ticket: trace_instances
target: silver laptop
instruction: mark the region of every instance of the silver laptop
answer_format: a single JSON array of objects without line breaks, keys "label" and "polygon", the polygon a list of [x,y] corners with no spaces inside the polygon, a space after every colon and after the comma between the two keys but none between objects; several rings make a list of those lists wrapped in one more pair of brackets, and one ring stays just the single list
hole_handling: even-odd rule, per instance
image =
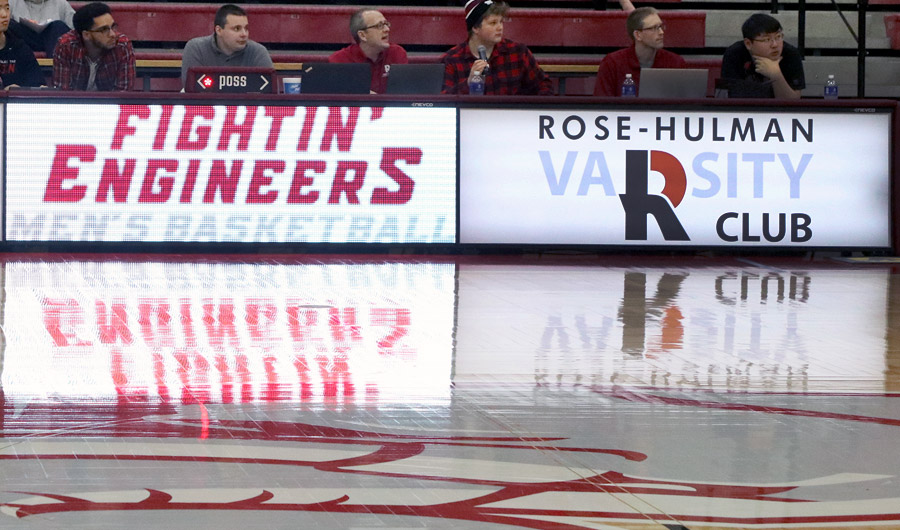
[{"label": "silver laptop", "polygon": [[709,69],[678,69],[650,68],[641,70],[638,94],[641,98],[705,98],[708,89]]}]

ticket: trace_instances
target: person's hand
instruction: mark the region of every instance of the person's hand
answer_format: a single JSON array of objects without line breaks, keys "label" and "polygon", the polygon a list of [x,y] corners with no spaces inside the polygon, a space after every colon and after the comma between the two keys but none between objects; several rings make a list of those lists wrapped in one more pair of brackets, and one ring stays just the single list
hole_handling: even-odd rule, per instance
[{"label": "person's hand", "polygon": [[42,23],[32,19],[20,18],[19,21],[21,23],[25,26],[34,31],[39,32],[43,30],[49,22],[49,21]]},{"label": "person's hand", "polygon": [[470,83],[472,79],[476,72],[483,75],[484,70],[489,66],[488,62],[484,60],[478,59],[474,63],[470,72],[468,79]]},{"label": "person's hand", "polygon": [[12,88],[19,88],[19,85],[15,84],[11,84],[11,85],[6,86],[5,85],[4,90],[8,91]]},{"label": "person's hand", "polygon": [[777,61],[767,57],[757,56],[753,56],[754,63],[756,72],[769,79],[775,79],[782,75],[782,74],[779,64],[781,60],[780,56]]},{"label": "person's hand", "polygon": [[631,1],[632,0],[619,0],[619,3],[621,8],[623,12],[629,13],[635,10],[635,8]]}]

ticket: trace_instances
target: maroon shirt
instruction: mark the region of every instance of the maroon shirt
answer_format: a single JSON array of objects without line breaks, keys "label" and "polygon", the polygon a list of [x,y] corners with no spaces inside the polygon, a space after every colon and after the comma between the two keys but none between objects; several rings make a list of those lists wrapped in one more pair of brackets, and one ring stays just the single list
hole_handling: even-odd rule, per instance
[{"label": "maroon shirt", "polygon": [[[485,95],[553,95],[552,83],[537,63],[534,57],[526,46],[503,38],[493,49],[488,61],[490,68],[485,76]],[[441,60],[445,65],[445,71],[443,93],[456,94],[468,94],[468,75],[476,59],[470,51],[467,41],[448,51]]]},{"label": "maroon shirt", "polygon": [[[594,95],[599,96],[617,97],[621,95],[621,86],[627,73],[631,73],[634,80],[636,88],[639,87],[641,66],[635,50],[635,45],[619,50],[606,55],[600,63],[596,79]],[[656,54],[652,68],[682,68],[686,67],[686,62],[681,56],[661,48]]]},{"label": "maroon shirt", "polygon": [[397,44],[390,44],[388,49],[381,52],[374,62],[365,55],[358,42],[335,52],[328,59],[330,63],[367,63],[371,66],[372,77],[370,91],[381,94],[385,92],[388,77],[391,64],[408,64],[407,52]]}]

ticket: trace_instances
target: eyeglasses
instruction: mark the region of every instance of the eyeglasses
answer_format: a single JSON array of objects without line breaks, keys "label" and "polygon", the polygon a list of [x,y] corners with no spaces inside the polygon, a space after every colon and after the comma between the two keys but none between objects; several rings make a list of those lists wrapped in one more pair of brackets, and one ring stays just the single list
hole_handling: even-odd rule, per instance
[{"label": "eyeglasses", "polygon": [[666,25],[665,23],[661,23],[656,25],[645,28],[642,28],[641,31],[651,31],[655,32],[664,31],[666,30]]},{"label": "eyeglasses", "polygon": [[772,36],[767,36],[767,37],[751,39],[754,43],[755,42],[766,44],[771,44],[774,42],[782,42],[784,38],[784,33],[780,32]]},{"label": "eyeglasses", "polygon": [[118,23],[114,23],[109,26],[102,26],[101,28],[85,30],[94,33],[108,34],[112,32],[116,32],[118,29]]},{"label": "eyeglasses", "polygon": [[375,29],[382,30],[386,28],[390,28],[391,26],[390,22],[386,20],[383,20],[376,24],[370,25],[371,26],[367,26],[362,30]]}]

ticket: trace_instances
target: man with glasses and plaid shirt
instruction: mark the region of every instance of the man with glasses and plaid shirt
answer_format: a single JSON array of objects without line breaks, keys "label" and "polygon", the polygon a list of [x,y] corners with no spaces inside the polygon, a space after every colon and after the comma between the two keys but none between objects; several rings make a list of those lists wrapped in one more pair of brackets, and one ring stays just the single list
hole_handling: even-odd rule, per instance
[{"label": "man with glasses and plaid shirt", "polygon": [[408,64],[407,52],[400,46],[389,42],[390,28],[390,23],[381,12],[370,8],[364,8],[355,12],[350,19],[350,33],[355,43],[333,53],[329,58],[330,63],[366,63],[370,65],[372,75],[370,89],[371,93],[379,94],[385,92],[391,64]]},{"label": "man with glasses and plaid shirt", "polygon": [[672,52],[663,49],[664,42],[665,26],[656,9],[651,7],[640,7],[631,12],[626,20],[626,28],[633,42],[630,47],[607,54],[600,63],[595,84],[594,95],[610,97],[621,96],[621,86],[627,74],[631,74],[637,88],[640,82],[640,72],[642,68],[685,68],[686,62],[682,57]]},{"label": "man with glasses and plaid shirt", "polygon": [[123,91],[132,90],[135,85],[135,57],[131,42],[126,36],[117,32],[117,27],[108,5],[98,2],[85,5],[78,9],[73,16],[74,29],[61,37],[57,45],[53,59],[53,87],[65,90],[109,91]]},{"label": "man with glasses and plaid shirt", "polygon": [[726,84],[730,97],[757,97],[783,99],[799,99],[805,84],[805,80],[802,59],[796,47],[784,42],[782,26],[778,20],[768,14],[753,14],[745,21],[742,27],[743,40],[735,43],[728,48],[723,57],[721,75]]}]

